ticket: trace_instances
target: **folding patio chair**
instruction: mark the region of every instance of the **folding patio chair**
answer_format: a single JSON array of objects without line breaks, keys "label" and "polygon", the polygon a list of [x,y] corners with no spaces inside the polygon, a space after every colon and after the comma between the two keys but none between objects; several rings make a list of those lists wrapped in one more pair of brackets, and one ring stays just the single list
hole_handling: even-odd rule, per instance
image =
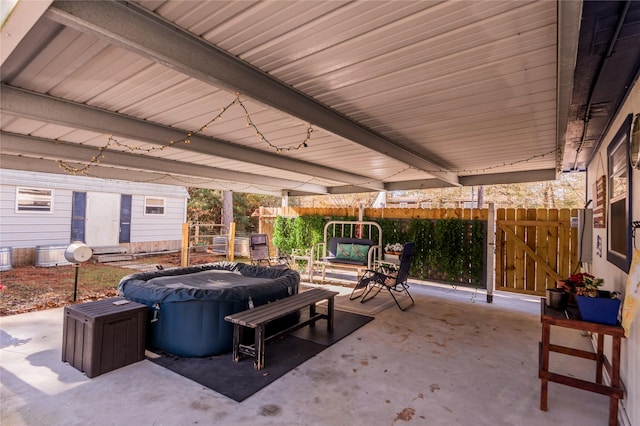
[{"label": "folding patio chair", "polygon": [[[407,282],[410,268],[413,258],[414,246],[414,242],[408,242],[404,244],[399,266],[396,271],[391,271],[387,269],[378,268],[377,270],[366,270],[354,288],[350,297],[350,301],[360,296],[360,302],[364,303],[375,297],[382,289],[386,289],[390,294],[399,308],[403,311],[407,310],[401,306],[394,292],[406,294],[411,301],[410,307],[415,303],[408,290],[409,286]],[[360,295],[356,295],[356,290],[361,290]]]},{"label": "folding patio chair", "polygon": [[250,256],[251,264],[257,265],[280,266],[290,266],[286,256],[271,257],[270,252],[267,234],[250,234]]}]

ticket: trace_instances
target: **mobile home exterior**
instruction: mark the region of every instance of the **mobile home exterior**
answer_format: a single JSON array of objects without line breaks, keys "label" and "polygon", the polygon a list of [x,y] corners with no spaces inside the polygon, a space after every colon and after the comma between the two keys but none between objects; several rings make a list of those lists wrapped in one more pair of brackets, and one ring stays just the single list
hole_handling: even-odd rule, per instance
[{"label": "mobile home exterior", "polygon": [[[588,165],[587,174],[587,199],[592,201],[594,210],[592,259],[591,269],[587,271],[598,277],[604,278],[605,289],[615,291],[624,296],[623,315],[630,315],[633,311],[630,306],[633,301],[640,308],[640,268],[635,267],[640,258],[640,233],[636,232],[633,222],[640,220],[640,170],[631,164],[637,156],[637,148],[631,144],[633,131],[640,133],[640,84],[637,79],[628,93],[625,101],[610,126],[602,143]],[[640,425],[640,319],[637,311],[633,322],[625,327],[625,338],[622,342],[621,358],[621,378],[625,386],[626,392],[622,405],[620,425]]]},{"label": "mobile home exterior", "polygon": [[91,177],[0,169],[0,246],[11,247],[12,265],[34,264],[39,247],[66,245],[80,240],[93,248],[118,247],[122,252],[133,253],[152,252],[181,249],[182,225],[186,220],[186,209],[188,194],[186,188],[177,186],[103,179]]}]

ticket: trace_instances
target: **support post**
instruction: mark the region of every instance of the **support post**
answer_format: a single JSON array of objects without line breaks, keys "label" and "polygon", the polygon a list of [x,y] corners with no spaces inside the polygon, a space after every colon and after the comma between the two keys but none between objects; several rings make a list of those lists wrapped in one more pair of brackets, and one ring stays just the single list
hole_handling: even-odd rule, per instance
[{"label": "support post", "polygon": [[495,288],[495,239],[496,219],[495,204],[490,202],[488,206],[487,225],[486,250],[486,263],[485,268],[486,272],[485,279],[487,290],[487,294],[486,299],[487,303],[493,303],[493,295]]},{"label": "support post", "polygon": [[236,224],[235,222],[231,222],[229,226],[229,234],[228,253],[229,261],[233,263],[235,255],[234,249],[235,251],[235,234]]},{"label": "support post", "polygon": [[282,215],[284,216],[288,216],[289,200],[289,192],[284,190],[282,192],[281,205]]},{"label": "support post", "polygon": [[188,266],[189,260],[189,223],[182,223],[182,233],[181,256],[181,267],[184,267]]},{"label": "support post", "polygon": [[75,270],[75,274],[74,287],[73,301],[76,301],[77,297],[78,276],[79,269],[79,265],[80,264],[76,263],[74,265]]}]

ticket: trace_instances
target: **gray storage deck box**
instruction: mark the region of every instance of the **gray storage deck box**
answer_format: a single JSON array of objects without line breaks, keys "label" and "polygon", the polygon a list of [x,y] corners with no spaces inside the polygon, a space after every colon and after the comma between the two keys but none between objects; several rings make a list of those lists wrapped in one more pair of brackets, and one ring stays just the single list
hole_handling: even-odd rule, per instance
[{"label": "gray storage deck box", "polygon": [[90,378],[145,359],[145,332],[147,313],[148,309],[145,305],[128,301],[122,298],[111,298],[97,301],[64,307],[64,321],[62,355],[62,361],[67,362],[77,369],[85,373]]}]

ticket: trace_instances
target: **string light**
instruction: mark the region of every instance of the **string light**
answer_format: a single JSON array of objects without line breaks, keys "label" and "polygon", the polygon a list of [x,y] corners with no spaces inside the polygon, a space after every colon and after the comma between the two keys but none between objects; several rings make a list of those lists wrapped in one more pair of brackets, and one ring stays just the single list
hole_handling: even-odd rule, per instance
[{"label": "string light", "polygon": [[484,172],[500,168],[506,167],[513,166],[517,164],[525,163],[533,160],[537,158],[542,158],[549,155],[554,154],[560,151],[560,148],[556,148],[550,151],[540,154],[533,155],[527,158],[510,162],[504,162],[504,163],[477,169],[470,169],[452,170],[453,172],[458,173],[473,173]]},{"label": "string light", "polygon": [[[281,191],[285,188],[263,187],[252,184],[248,184],[242,187],[236,186],[231,187],[225,183],[226,181],[208,178],[200,178],[191,180],[167,173],[165,173],[157,177],[145,179],[130,180],[135,182],[146,183],[152,183],[164,181],[166,179],[171,179],[179,182],[188,187],[197,187],[204,184],[215,184],[222,190],[228,190],[238,192],[250,192],[253,190],[269,193],[274,193],[281,194]],[[285,189],[289,190],[293,190],[318,180],[317,178],[313,177],[292,187]],[[99,176],[86,173],[85,176],[90,177],[100,178]]]},{"label": "string light", "polygon": [[195,130],[187,132],[184,138],[176,140],[170,140],[166,144],[159,146],[154,146],[147,148],[143,148],[138,145],[132,146],[119,141],[112,135],[109,136],[107,143],[103,146],[98,148],[98,154],[90,159],[89,163],[81,167],[75,167],[62,160],[57,161],[58,165],[68,173],[75,175],[86,175],[87,171],[94,165],[99,163],[104,158],[106,150],[112,146],[116,146],[134,153],[149,153],[157,151],[162,151],[179,143],[190,144],[191,138],[194,134],[203,133],[215,122],[221,120],[224,114],[234,105],[240,105],[244,111],[247,123],[247,127],[252,127],[259,139],[267,144],[270,149],[274,149],[278,155],[284,151],[298,150],[307,147],[310,140],[313,129],[310,122],[307,129],[305,140],[296,146],[282,147],[276,145],[269,141],[254,123],[246,107],[242,101],[238,92],[235,99],[227,105],[221,108],[219,113],[199,128]]},{"label": "string light", "polygon": [[275,150],[277,154],[279,154],[284,151],[301,150],[299,149],[308,147],[308,142],[310,141],[313,130],[310,123],[307,129],[306,136],[305,140],[297,145],[293,146],[285,147],[281,147],[277,146],[269,141],[266,137],[258,128],[254,123],[246,107],[238,97],[239,104],[245,112],[246,124],[247,127],[251,127],[255,132],[255,134],[259,141],[267,143],[269,147]]},{"label": "string light", "polygon": [[[197,181],[192,181],[167,173],[158,177],[140,180],[138,182],[148,183],[157,182],[168,178],[176,180],[188,187],[206,184],[215,184],[224,190],[230,190],[240,192],[250,192],[250,190],[258,190],[264,192],[272,192],[283,190],[279,188],[270,188],[249,184],[243,187],[229,187],[222,181],[214,179],[200,179]],[[543,157],[559,152],[559,147],[553,150],[542,154],[534,155],[525,159],[515,161],[473,170],[467,169],[459,170],[455,172],[469,172],[486,171],[530,161],[534,159]],[[363,186],[369,184],[388,180],[391,178],[411,169],[420,170],[415,167],[409,166],[401,170],[391,174],[381,179],[374,179],[356,184],[346,185],[352,187]],[[315,183],[326,186],[330,185],[330,182],[316,177],[313,177],[292,187],[282,189],[294,190],[308,184]],[[110,137],[110,142],[104,147],[100,149],[100,154],[92,159],[96,161],[91,164],[97,164],[102,157],[102,153],[112,141],[112,137]],[[82,169],[76,169],[84,171],[86,176],[91,176],[86,172],[90,166],[86,166]],[[70,166],[69,170],[73,169]],[[437,171],[430,171],[434,173]]]},{"label": "string light", "polygon": [[[499,164],[476,169],[467,169],[451,170],[455,173],[472,173],[485,172],[496,169],[515,165],[531,161],[537,158],[541,158],[559,152],[560,148],[556,148],[551,151],[540,154],[533,155],[527,158],[510,162],[506,162]],[[411,169],[431,173],[436,173],[444,171],[442,170],[422,170],[413,166],[409,166],[382,179],[374,179],[357,184],[347,185],[351,187],[363,186],[381,181],[386,181],[393,177]]]},{"label": "string light", "polygon": [[[307,128],[305,140],[297,145],[285,147],[278,146],[269,141],[253,121],[248,110],[242,101],[239,92],[233,101],[221,108],[220,112],[198,129],[193,131],[187,132],[184,138],[177,140],[171,140],[164,145],[147,148],[142,148],[138,145],[132,146],[119,141],[111,134],[106,144],[98,149],[98,154],[91,158],[89,163],[80,168],[74,167],[62,160],[58,160],[59,167],[63,168],[68,173],[75,175],[79,174],[86,175],[88,170],[94,165],[99,164],[105,155],[105,151],[111,146],[115,145],[131,152],[148,152],[161,151],[180,143],[190,144],[192,135],[199,133],[204,133],[210,125],[222,118],[226,111],[234,105],[240,105],[245,114],[246,126],[254,131],[256,136],[260,141],[265,143],[278,154],[287,151],[299,150],[308,147],[313,129],[310,123]],[[500,168],[508,167],[527,162],[553,154],[561,155],[561,148],[556,148],[548,152],[534,155],[527,158],[476,169],[466,169],[450,170],[455,173],[481,173]],[[430,173],[439,173],[445,170],[421,170],[410,166],[381,179],[373,179],[357,184],[347,185],[351,187],[362,186],[387,180],[408,170],[412,169]],[[299,186],[312,182],[317,178],[313,178],[306,182],[302,182]],[[255,187],[251,184],[247,189]],[[165,178],[161,176],[158,180]],[[220,183],[214,180],[212,182]],[[289,189],[295,189],[297,186]]]}]

